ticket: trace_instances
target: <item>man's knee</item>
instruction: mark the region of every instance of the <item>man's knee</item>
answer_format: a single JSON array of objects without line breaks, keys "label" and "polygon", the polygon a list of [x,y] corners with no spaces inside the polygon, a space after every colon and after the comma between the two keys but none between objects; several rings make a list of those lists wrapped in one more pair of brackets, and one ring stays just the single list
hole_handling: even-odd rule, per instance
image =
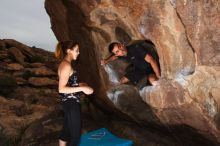
[{"label": "man's knee", "polygon": [[123,84],[129,82],[129,79],[127,77],[123,76],[120,80],[120,84]]},{"label": "man's knee", "polygon": [[149,76],[147,77],[149,82],[153,85],[156,85],[158,79],[156,75],[157,74],[149,74],[151,75],[147,75]]}]

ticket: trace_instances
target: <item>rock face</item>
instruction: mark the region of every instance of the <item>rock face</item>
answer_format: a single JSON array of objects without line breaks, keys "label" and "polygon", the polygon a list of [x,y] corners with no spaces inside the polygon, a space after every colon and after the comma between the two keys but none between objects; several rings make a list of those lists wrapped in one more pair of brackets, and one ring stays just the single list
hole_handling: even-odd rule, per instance
[{"label": "rock face", "polygon": [[53,54],[43,50],[39,48],[32,48],[14,40],[10,39],[4,39],[0,41],[0,84],[0,145],[18,145],[22,138],[22,136],[29,127],[36,121],[42,118],[51,112],[54,112],[58,105],[57,80],[56,70],[52,70],[48,64],[50,63],[57,67],[57,60],[55,59]]},{"label": "rock face", "polygon": [[[58,0],[45,0],[46,9],[51,19],[52,28],[58,40],[72,39],[78,41],[81,47],[80,62],[81,77],[95,87],[97,100],[106,106],[102,108],[115,109],[127,115],[138,122],[148,122],[166,126],[179,125],[185,125],[190,127],[211,140],[220,142],[220,108],[220,66],[220,28],[220,15],[219,11],[220,7],[220,0],[201,1],[185,0],[184,1],[168,0],[103,0],[70,0],[66,1]],[[159,81],[159,85],[152,87],[146,87],[139,91],[141,96],[134,96],[132,87],[114,87],[109,80],[108,75],[100,64],[100,59],[108,57],[107,45],[113,41],[119,41],[126,44],[132,40],[151,40],[156,47],[160,60],[160,64],[162,77]],[[141,98],[142,101],[124,100],[124,98]],[[138,107],[138,115],[135,110],[143,100],[147,105]],[[117,96],[121,100],[117,100],[113,96]],[[152,112],[144,112],[149,109]],[[130,107],[135,103],[134,108]],[[107,95],[111,92],[110,97]]]}]

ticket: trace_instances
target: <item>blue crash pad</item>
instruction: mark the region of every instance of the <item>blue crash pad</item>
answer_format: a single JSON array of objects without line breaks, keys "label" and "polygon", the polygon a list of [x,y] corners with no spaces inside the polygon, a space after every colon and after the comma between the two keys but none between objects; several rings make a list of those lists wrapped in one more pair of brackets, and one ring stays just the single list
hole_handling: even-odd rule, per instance
[{"label": "blue crash pad", "polygon": [[80,144],[79,146],[131,146],[133,145],[133,141],[119,138],[110,133],[107,129],[103,128],[96,130],[82,135],[81,137]]}]

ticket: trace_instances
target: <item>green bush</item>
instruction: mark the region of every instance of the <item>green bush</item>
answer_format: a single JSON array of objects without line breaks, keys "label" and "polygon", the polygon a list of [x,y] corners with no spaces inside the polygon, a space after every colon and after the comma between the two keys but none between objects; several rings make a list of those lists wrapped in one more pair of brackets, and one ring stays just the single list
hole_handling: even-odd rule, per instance
[{"label": "green bush", "polygon": [[14,77],[10,76],[0,76],[0,95],[5,96],[7,96],[14,91],[17,87],[16,79]]}]

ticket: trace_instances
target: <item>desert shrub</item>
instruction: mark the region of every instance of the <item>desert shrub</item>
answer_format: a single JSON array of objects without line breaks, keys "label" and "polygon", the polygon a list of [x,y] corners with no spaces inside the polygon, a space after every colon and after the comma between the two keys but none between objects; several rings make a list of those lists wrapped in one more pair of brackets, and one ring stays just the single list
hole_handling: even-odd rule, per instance
[{"label": "desert shrub", "polygon": [[26,79],[27,80],[31,77],[33,76],[30,71],[25,71],[23,75],[22,74],[22,78]]},{"label": "desert shrub", "polygon": [[31,57],[29,61],[33,63],[40,62],[40,63],[44,63],[45,62],[45,58],[42,56],[37,55],[32,57]]},{"label": "desert shrub", "polygon": [[14,91],[17,87],[16,79],[14,77],[10,76],[0,76],[0,95],[5,96],[7,96]]}]

